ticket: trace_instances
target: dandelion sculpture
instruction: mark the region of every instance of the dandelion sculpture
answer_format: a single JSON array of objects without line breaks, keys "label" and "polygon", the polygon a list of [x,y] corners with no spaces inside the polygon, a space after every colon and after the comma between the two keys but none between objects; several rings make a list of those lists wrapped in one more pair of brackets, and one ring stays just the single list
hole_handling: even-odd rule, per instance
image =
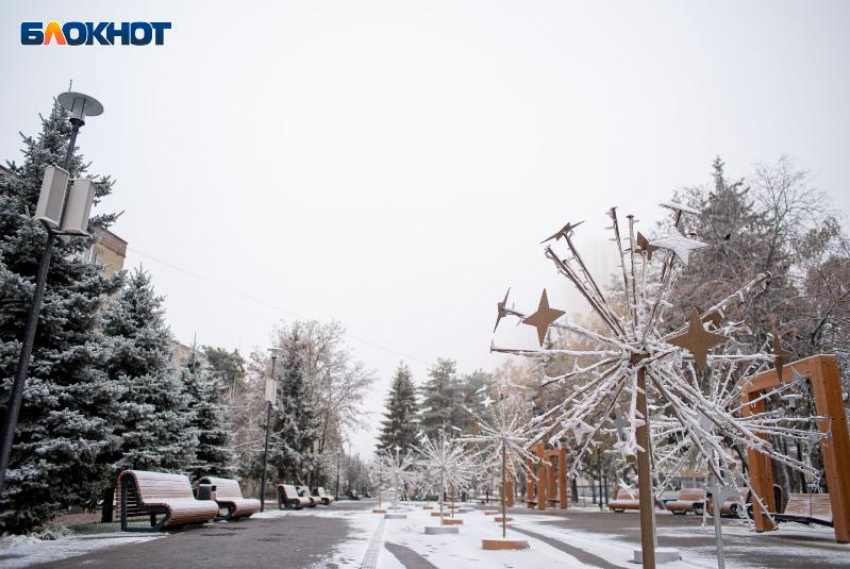
[{"label": "dandelion sculpture", "polygon": [[394,447],[393,451],[388,450],[378,454],[375,460],[374,469],[382,483],[390,486],[393,490],[394,494],[392,509],[397,512],[398,506],[399,496],[404,494],[406,486],[414,482],[415,473],[414,470],[414,460],[409,453],[400,454],[400,447]]},{"label": "dandelion sculpture", "polygon": [[[544,377],[541,386],[557,383],[576,382],[562,402],[534,419],[531,426],[539,430],[528,446],[544,440],[556,446],[567,435],[574,437],[579,447],[572,474],[584,454],[595,445],[594,438],[607,423],[621,400],[625,400],[625,426],[617,448],[630,462],[637,458],[641,507],[642,563],[647,569],[655,566],[654,531],[650,466],[650,426],[647,398],[677,424],[718,482],[732,480],[739,469],[737,459],[724,441],[756,450],[797,469],[810,470],[806,464],[780,452],[763,434],[795,435],[794,429],[779,424],[769,415],[755,414],[703,393],[690,370],[730,369],[735,383],[763,366],[774,365],[780,370],[786,356],[774,345],[773,354],[762,350],[748,355],[732,349],[712,352],[717,346],[728,344],[733,334],[742,332],[743,324],[724,322],[724,310],[738,302],[743,302],[766,287],[769,275],[761,275],[706,310],[695,308],[686,325],[668,334],[664,330],[664,315],[671,308],[675,284],[687,265],[692,253],[708,245],[682,234],[680,226],[682,215],[698,213],[678,204],[665,204],[673,213],[668,235],[652,242],[636,231],[634,216],[628,216],[624,236],[615,207],[608,211],[622,278],[621,303],[610,301],[589,271],[573,240],[575,225],[568,224],[544,242],[544,252],[560,274],[573,284],[606,329],[600,334],[566,318],[564,312],[550,307],[545,289],[536,312],[527,315],[508,306],[507,295],[498,305],[497,327],[504,317],[514,317],[536,329],[541,349],[550,326],[591,343],[592,350],[555,349],[528,350],[491,347],[492,351],[538,357],[565,356],[575,358],[576,369],[554,377]],[[561,241],[567,246],[562,254],[553,249]]]},{"label": "dandelion sculpture", "polygon": [[450,488],[452,495],[452,513],[454,509],[454,490],[467,487],[474,476],[478,467],[469,459],[468,450],[461,439],[448,436],[444,429],[440,429],[434,440],[423,435],[419,449],[419,464],[423,476],[439,481],[439,495],[440,517],[442,521],[444,514],[444,497]]},{"label": "dandelion sculpture", "polygon": [[479,456],[486,469],[499,468],[501,475],[501,496],[502,538],[506,539],[506,525],[507,477],[509,472],[514,473],[523,468],[526,460],[537,463],[542,459],[528,449],[528,442],[534,433],[534,427],[529,425],[524,419],[520,400],[508,394],[507,385],[499,385],[497,389],[495,402],[488,395],[483,404],[488,411],[488,419],[483,418],[468,410],[474,416],[479,433],[463,437],[463,440],[471,442],[481,449]]}]

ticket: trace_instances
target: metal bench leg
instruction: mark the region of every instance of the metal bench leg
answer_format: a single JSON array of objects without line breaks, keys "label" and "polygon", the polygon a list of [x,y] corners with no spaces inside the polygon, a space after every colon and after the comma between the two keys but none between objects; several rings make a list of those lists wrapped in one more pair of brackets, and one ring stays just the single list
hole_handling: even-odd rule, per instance
[{"label": "metal bench leg", "polygon": [[[152,526],[155,531],[162,531],[165,525],[171,517],[171,510],[166,510],[162,519],[154,526]],[[152,522],[155,518],[155,514],[151,512],[151,516]]]},{"label": "metal bench leg", "polygon": [[126,480],[120,480],[120,527],[121,531],[128,531],[127,503],[127,484]]}]

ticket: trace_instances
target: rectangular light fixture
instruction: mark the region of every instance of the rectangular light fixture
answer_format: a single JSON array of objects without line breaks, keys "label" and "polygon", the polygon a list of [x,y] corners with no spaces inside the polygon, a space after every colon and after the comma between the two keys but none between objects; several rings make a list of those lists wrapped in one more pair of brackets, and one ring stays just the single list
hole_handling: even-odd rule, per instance
[{"label": "rectangular light fixture", "polygon": [[71,187],[69,193],[64,216],[62,221],[61,232],[74,235],[88,235],[88,223],[94,195],[94,185],[92,179],[75,179]]},{"label": "rectangular light fixture", "polygon": [[62,211],[64,206],[65,196],[69,179],[69,172],[57,166],[48,166],[45,170],[34,219],[45,223],[54,228],[58,227],[62,218]]}]

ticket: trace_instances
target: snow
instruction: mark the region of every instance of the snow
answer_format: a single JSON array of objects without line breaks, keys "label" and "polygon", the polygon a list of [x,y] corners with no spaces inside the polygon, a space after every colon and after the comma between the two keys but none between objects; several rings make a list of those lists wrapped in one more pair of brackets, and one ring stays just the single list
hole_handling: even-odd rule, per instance
[{"label": "snow", "polygon": [[108,534],[73,536],[64,537],[54,540],[43,540],[32,537],[22,536],[7,536],[0,538],[0,564],[5,569],[16,569],[38,564],[70,558],[106,548],[143,542],[164,537],[159,535],[133,536],[126,534],[115,533]]},{"label": "snow", "polygon": [[[631,562],[635,545],[613,533],[593,532],[580,529],[582,512],[574,510],[565,516],[542,515],[513,510],[510,515],[515,521],[509,524],[507,538],[527,540],[531,548],[520,551],[484,551],[480,543],[483,538],[501,538],[501,526],[479,508],[457,516],[464,520],[458,535],[425,535],[424,528],[439,523],[430,515],[432,510],[422,510],[423,502],[403,504],[399,510],[407,514],[407,519],[387,520],[367,508],[359,510],[326,509],[290,510],[272,510],[252,516],[259,519],[318,517],[341,519],[349,525],[350,533],[343,542],[336,544],[332,553],[308,569],[335,567],[339,569],[401,569],[405,565],[384,545],[395,544],[408,548],[440,569],[547,569],[553,566],[565,569],[586,567],[579,559],[549,544],[513,529],[523,529],[595,556],[623,569],[637,567]],[[48,541],[18,536],[0,538],[0,564],[5,568],[14,569],[66,558],[101,549],[166,537],[157,535],[131,536],[124,534],[106,534],[95,536],[77,536]],[[784,523],[778,532],[758,534],[749,530],[744,523],[724,523],[724,536],[746,537],[747,551],[782,553],[783,557],[799,559],[801,566],[812,556],[811,541],[818,540],[818,558],[839,561],[848,559],[848,546],[834,543],[832,529]],[[681,550],[682,561],[660,565],[665,569],[716,568],[713,548],[701,545]],[[704,526],[667,527],[664,534],[682,538],[704,538],[713,536],[713,527],[709,524]],[[734,562],[727,558],[728,569],[757,567],[749,563]],[[572,527],[552,526],[553,520],[573,520]],[[377,560],[374,565],[364,563],[368,553]],[[809,548],[795,547],[796,541],[808,543]]]}]

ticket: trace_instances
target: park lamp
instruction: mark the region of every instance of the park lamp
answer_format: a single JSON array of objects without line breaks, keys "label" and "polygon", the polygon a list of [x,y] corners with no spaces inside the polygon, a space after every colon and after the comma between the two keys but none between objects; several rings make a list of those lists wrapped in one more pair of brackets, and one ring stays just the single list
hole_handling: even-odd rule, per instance
[{"label": "park lamp", "polygon": [[57,96],[58,103],[71,114],[72,133],[63,169],[54,165],[46,168],[34,219],[43,223],[49,231],[60,234],[86,236],[89,218],[94,197],[94,180],[84,178],[73,180],[70,190],[68,189],[70,160],[80,127],[84,125],[86,116],[100,116],[103,112],[103,105],[93,97],[81,93],[68,91]]},{"label": "park lamp", "polygon": [[58,234],[86,236],[91,209],[94,197],[94,181],[86,178],[75,179],[68,190],[69,173],[66,169],[55,166],[49,166],[45,170],[34,219],[43,223],[50,230]]},{"label": "park lamp", "polygon": [[59,95],[57,99],[60,105],[71,113],[70,122],[75,126],[83,126],[85,123],[85,118],[88,116],[94,117],[102,114],[104,110],[102,104],[93,97],[77,92],[68,91]]}]

